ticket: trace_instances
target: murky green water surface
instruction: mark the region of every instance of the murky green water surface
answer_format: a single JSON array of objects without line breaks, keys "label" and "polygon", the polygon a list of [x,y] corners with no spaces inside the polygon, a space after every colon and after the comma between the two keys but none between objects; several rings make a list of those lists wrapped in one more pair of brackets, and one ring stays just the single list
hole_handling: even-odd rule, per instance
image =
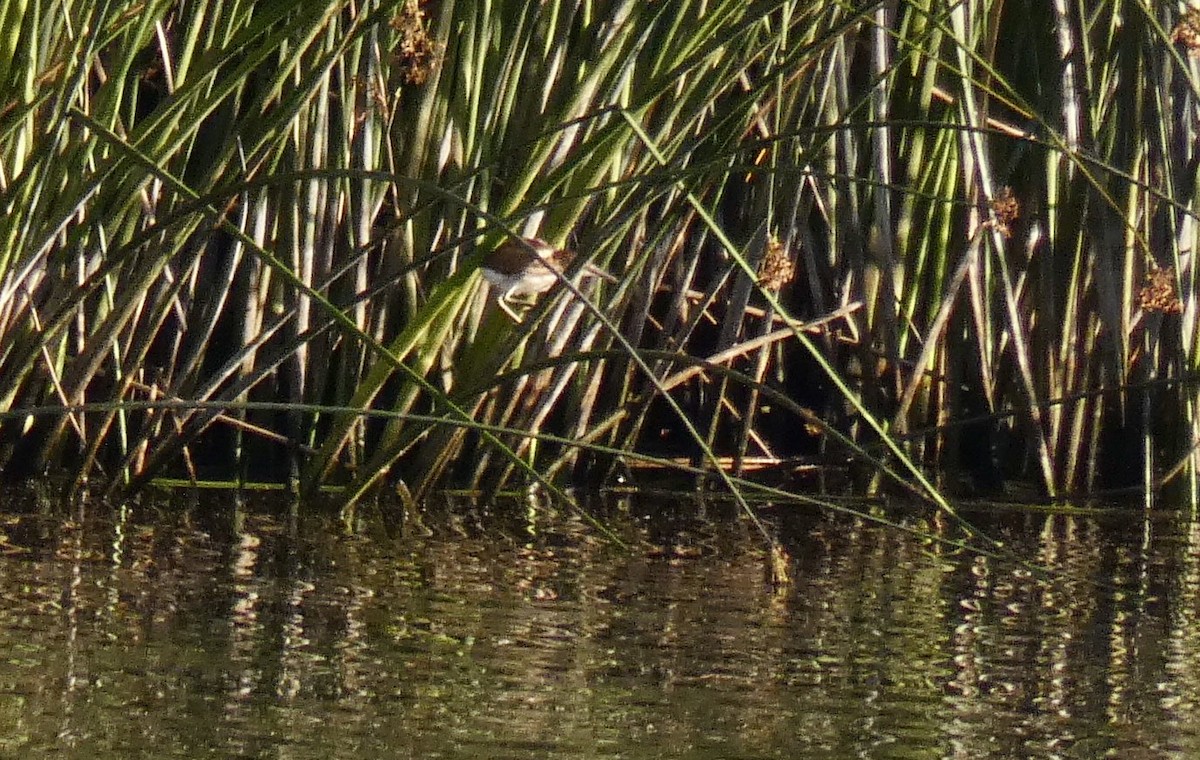
[{"label": "murky green water surface", "polygon": [[[1023,556],[1059,571],[1051,577],[846,517],[822,517],[781,509],[768,513],[788,546],[794,583],[783,589],[768,586],[761,540],[737,519],[697,520],[694,506],[640,505],[615,521],[619,530],[658,548],[622,552],[571,520],[542,515],[532,526],[499,528],[485,518],[435,519],[398,537],[367,521],[349,531],[338,521],[249,508],[241,512],[212,498],[188,509],[87,508],[68,520],[0,500],[0,756],[85,758],[240,757],[335,758],[682,758],[1200,757],[1200,531],[1186,519],[1012,515],[973,518]],[[673,520],[644,519],[666,511]]]}]

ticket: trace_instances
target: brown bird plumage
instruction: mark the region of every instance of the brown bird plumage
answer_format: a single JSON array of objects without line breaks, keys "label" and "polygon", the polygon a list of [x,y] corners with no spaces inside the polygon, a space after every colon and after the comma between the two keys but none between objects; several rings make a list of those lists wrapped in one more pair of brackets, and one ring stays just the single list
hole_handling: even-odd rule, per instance
[{"label": "brown bird plumage", "polygon": [[[486,256],[481,267],[481,272],[487,281],[498,292],[497,303],[516,321],[521,321],[510,305],[510,300],[516,297],[538,295],[550,289],[560,279],[560,275],[576,256],[573,251],[555,248],[544,241],[536,238],[510,239]],[[588,263],[579,274],[615,281],[614,277],[598,267]]]}]

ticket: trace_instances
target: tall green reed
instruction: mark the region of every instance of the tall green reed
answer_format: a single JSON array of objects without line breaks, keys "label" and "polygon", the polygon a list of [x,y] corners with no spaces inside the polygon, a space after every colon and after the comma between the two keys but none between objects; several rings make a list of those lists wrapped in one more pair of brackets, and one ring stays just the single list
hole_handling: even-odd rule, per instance
[{"label": "tall green reed", "polygon": [[[52,471],[122,487],[167,474],[286,478],[307,493],[334,481],[354,499],[392,480],[419,495],[450,483],[491,491],[523,479],[600,469],[632,452],[681,455],[712,469],[728,454],[734,469],[802,454],[864,463],[863,488],[913,481],[924,494],[1031,478],[1050,496],[1135,484],[1149,496],[1178,471],[1194,497],[1192,222],[1186,104],[1195,100],[1191,60],[1169,37],[1177,19],[1104,1],[1086,18],[1064,4],[902,2],[892,5],[773,2],[410,3],[80,3],[65,15],[40,4],[7,7],[0,54],[0,467],[13,476]],[[516,325],[486,299],[475,271],[482,254],[511,234],[539,235],[619,274],[618,284],[546,296]],[[766,261],[794,265],[795,278],[763,282]],[[62,412],[28,417],[23,411],[50,404]],[[798,321],[835,314],[809,332]]]}]

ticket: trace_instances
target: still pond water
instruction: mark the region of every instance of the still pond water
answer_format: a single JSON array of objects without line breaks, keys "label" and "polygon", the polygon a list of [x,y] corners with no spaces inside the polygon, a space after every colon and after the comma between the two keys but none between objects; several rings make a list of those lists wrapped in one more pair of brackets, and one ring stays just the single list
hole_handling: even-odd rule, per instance
[{"label": "still pond water", "polygon": [[[753,529],[724,511],[687,502],[635,504],[605,520],[639,547],[623,551],[573,519],[531,513],[520,520],[479,513],[430,515],[421,526],[389,531],[370,516],[349,527],[337,520],[251,506],[239,510],[213,496],[185,508],[87,507],[55,515],[0,496],[0,757],[123,758],[771,758],[1200,757],[1200,529],[1186,518],[1129,512],[1099,517],[977,512],[970,519],[1049,575],[856,519],[782,506],[764,512],[787,546],[794,583],[782,589],[767,584],[767,558]],[[902,512],[892,517],[953,539],[954,529]]]}]

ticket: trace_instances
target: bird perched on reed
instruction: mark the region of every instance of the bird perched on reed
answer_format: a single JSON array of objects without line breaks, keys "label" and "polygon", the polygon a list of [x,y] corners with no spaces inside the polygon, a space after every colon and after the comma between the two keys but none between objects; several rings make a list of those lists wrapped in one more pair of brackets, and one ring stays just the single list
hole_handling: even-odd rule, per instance
[{"label": "bird perched on reed", "polygon": [[[512,299],[524,296],[537,296],[554,286],[576,255],[573,251],[555,248],[539,238],[514,238],[507,241],[485,257],[480,270],[491,287],[497,291],[497,304],[515,321],[521,321],[511,305]],[[588,263],[577,273],[582,277],[597,277],[612,282],[617,279],[601,268]]]}]

